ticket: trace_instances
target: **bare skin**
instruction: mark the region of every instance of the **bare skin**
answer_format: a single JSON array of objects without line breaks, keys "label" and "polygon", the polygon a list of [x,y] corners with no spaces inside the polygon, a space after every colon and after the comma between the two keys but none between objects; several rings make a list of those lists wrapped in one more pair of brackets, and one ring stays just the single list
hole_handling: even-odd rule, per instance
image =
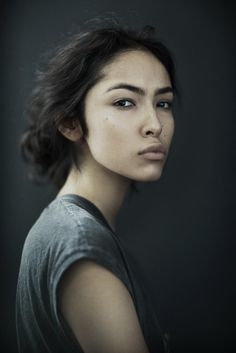
[{"label": "bare skin", "polygon": [[61,310],[69,325],[72,329],[82,348],[85,353],[149,353],[145,341],[139,323],[135,308],[131,297],[128,291],[121,281],[108,270],[92,261],[82,260],[72,266],[65,277],[61,289]]},{"label": "bare skin", "polygon": [[[119,55],[108,65],[103,70],[104,76],[88,93],[85,100],[85,117],[89,135],[84,136],[80,126],[77,122],[73,129],[61,126],[60,131],[64,136],[78,145],[82,154],[80,171],[73,167],[66,182],[57,196],[72,193],[85,197],[96,205],[101,211],[114,230],[116,217],[132,180],[145,182],[157,180],[161,177],[162,172],[168,153],[174,131],[174,121],[171,106],[173,95],[169,76],[163,65],[150,53],[142,51],[131,51]],[[60,306],[62,313],[81,345],[85,353],[147,353],[148,349],[145,342],[134,305],[129,292],[122,282],[108,270],[96,263],[88,260],[83,260],[70,267],[60,283]],[[139,152],[152,145],[162,145],[166,156],[158,161],[143,157]]]}]

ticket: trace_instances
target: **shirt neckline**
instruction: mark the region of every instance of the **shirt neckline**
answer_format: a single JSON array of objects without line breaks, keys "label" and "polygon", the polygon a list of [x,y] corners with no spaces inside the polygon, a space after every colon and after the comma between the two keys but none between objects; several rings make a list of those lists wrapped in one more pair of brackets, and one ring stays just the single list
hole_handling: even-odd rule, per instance
[{"label": "shirt neckline", "polygon": [[96,205],[89,200],[79,195],[75,194],[66,194],[58,197],[58,199],[62,199],[73,203],[80,207],[81,207],[87,211],[91,214],[99,221],[111,231],[114,233],[113,229],[111,227],[101,211],[99,209]]}]

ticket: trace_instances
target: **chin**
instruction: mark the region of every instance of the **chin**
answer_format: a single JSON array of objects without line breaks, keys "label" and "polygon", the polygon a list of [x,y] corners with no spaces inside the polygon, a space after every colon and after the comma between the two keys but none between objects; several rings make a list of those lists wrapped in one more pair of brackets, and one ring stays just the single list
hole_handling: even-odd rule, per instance
[{"label": "chin", "polygon": [[161,177],[161,175],[153,177],[151,177],[140,180],[142,182],[149,182],[158,181]]},{"label": "chin", "polygon": [[143,172],[143,175],[138,177],[134,178],[135,181],[140,182],[149,182],[156,181],[160,179],[162,174],[162,169],[161,171],[153,173],[148,173],[144,174]]}]

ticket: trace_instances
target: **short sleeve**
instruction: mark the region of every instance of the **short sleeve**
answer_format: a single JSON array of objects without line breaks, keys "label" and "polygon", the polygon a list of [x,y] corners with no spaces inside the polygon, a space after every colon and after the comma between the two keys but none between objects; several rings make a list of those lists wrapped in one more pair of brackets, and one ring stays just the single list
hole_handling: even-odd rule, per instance
[{"label": "short sleeve", "polygon": [[51,306],[55,320],[60,324],[60,314],[58,308],[58,286],[62,277],[66,270],[76,262],[83,259],[94,261],[103,266],[120,279],[127,288],[134,300],[134,298],[128,274],[122,258],[122,254],[117,244],[111,231],[101,224],[92,216],[86,211],[71,204],[65,204],[65,210],[68,214],[67,222],[64,221],[57,225],[57,231],[55,231],[50,244],[50,248],[49,291]]}]

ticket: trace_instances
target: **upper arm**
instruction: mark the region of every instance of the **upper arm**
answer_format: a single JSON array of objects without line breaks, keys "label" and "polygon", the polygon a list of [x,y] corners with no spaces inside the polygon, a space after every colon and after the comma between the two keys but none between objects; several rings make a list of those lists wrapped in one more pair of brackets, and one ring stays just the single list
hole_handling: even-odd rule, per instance
[{"label": "upper arm", "polygon": [[148,353],[148,351],[139,323],[136,311],[131,297],[127,289],[121,281],[111,272],[104,267],[95,262],[83,259],[72,265],[62,278],[59,289],[60,309],[64,318],[74,333],[85,353]]}]

